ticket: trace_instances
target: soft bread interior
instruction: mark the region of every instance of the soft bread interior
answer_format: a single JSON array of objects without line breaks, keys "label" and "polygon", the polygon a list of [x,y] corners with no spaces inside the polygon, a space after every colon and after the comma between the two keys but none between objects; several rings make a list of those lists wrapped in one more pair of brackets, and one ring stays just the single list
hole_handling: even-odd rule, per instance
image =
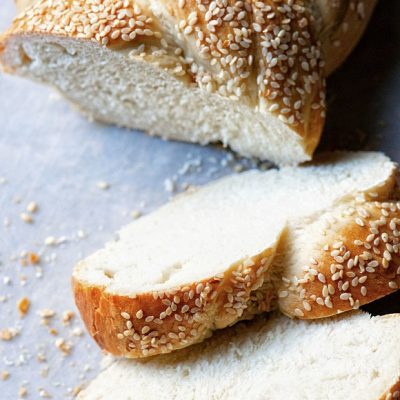
[{"label": "soft bread interior", "polygon": [[288,319],[282,316],[273,316],[267,321],[262,318],[247,324],[242,323],[230,329],[218,332],[209,340],[198,345],[165,356],[161,356],[141,362],[130,360],[115,360],[77,397],[82,400],[133,399],[216,399],[258,399],[271,400],[280,399],[303,400],[325,399],[374,400],[385,398],[385,394],[400,377],[400,318],[398,314],[372,318],[366,313],[357,312],[345,316],[319,321],[308,322]]},{"label": "soft bread interior", "polygon": [[19,74],[57,87],[65,97],[78,106],[84,113],[97,120],[130,128],[135,128],[170,139],[201,143],[222,142],[246,156],[253,156],[286,164],[308,161],[314,148],[305,148],[305,142],[284,123],[266,110],[260,112],[255,110],[254,105],[242,101],[236,101],[198,88],[175,72],[177,61],[173,56],[159,55],[155,49],[152,55],[141,56],[140,45],[137,46],[135,55],[129,54],[134,48],[116,51],[88,42],[59,37],[48,37],[40,35],[32,35],[28,40],[23,35],[10,38],[2,56],[3,63],[11,70]]},{"label": "soft bread interior", "polygon": [[390,191],[394,184],[394,165],[381,153],[337,153],[316,164],[298,168],[286,168],[264,172],[252,171],[228,177],[207,186],[194,193],[182,195],[157,211],[129,225],[121,231],[119,241],[110,243],[104,248],[81,262],[74,271],[74,278],[83,284],[102,286],[107,293],[123,295],[133,295],[153,290],[166,290],[211,277],[223,272],[239,261],[253,257],[276,245],[281,233],[287,225],[292,226],[294,221],[305,226],[315,216],[361,193]]},{"label": "soft bread interior", "polygon": [[[256,207],[246,207],[248,199],[245,192],[240,196],[234,196],[231,203],[227,206],[226,201],[230,189],[226,187],[219,190],[205,190],[192,194],[186,194],[174,200],[170,204],[126,227],[120,231],[118,241],[110,243],[103,249],[83,261],[76,269],[75,278],[91,285],[105,286],[108,293],[124,295],[168,289],[221,274],[235,264],[258,255],[269,249],[275,249],[284,226],[284,221],[277,219],[270,221],[260,219]],[[239,227],[237,223],[238,214],[243,219]],[[256,239],[252,234],[255,230],[260,234]]]}]

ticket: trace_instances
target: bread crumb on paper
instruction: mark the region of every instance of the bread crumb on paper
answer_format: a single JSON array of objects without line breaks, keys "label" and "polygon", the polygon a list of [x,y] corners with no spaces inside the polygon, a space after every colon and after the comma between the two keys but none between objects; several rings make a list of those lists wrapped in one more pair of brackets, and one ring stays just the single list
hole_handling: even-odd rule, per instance
[{"label": "bread crumb on paper", "polygon": [[9,379],[10,375],[9,371],[4,370],[4,371],[1,372],[0,377],[1,375],[1,380],[5,381]]},{"label": "bread crumb on paper", "polygon": [[23,318],[28,312],[30,308],[30,301],[27,297],[23,297],[18,301],[17,306],[20,316],[21,317]]},{"label": "bread crumb on paper", "polygon": [[6,341],[10,341],[11,340],[16,336],[18,335],[19,331],[15,328],[5,328],[0,330],[0,340]]},{"label": "bread crumb on paper", "polygon": [[19,388],[18,392],[18,396],[21,398],[23,398],[27,396],[28,392],[27,388],[22,386],[22,387]]}]

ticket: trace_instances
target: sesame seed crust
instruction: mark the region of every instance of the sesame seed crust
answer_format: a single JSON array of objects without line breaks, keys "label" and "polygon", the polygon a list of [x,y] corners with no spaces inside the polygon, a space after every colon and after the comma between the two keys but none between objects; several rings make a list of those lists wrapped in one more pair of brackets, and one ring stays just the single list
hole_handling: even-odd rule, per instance
[{"label": "sesame seed crust", "polygon": [[[287,315],[304,319],[312,319],[326,317],[357,308],[395,291],[400,287],[400,209],[400,202],[369,202],[365,201],[346,206],[329,218],[332,222],[321,230],[321,237],[325,244],[316,243],[313,256],[318,264],[305,266],[300,274],[286,276],[279,290],[289,294],[279,300],[279,307]],[[301,313],[294,310],[299,309]]]},{"label": "sesame seed crust", "polygon": [[[175,78],[205,91],[247,104],[259,112],[271,114],[304,140],[307,153],[311,153],[318,143],[325,118],[325,65],[344,58],[339,53],[348,54],[353,42],[357,41],[365,26],[372,11],[375,1],[352,1],[318,2],[317,6],[305,0],[266,0],[262,1],[246,0],[181,0],[174,2],[159,0],[159,7],[151,7],[145,2],[134,0],[40,0],[35,2],[14,20],[12,27],[5,35],[0,48],[7,45],[7,38],[23,34],[26,41],[26,34],[43,34],[89,41],[116,51],[129,49],[129,58],[138,58],[165,70]],[[352,35],[343,46],[329,46],[341,32],[332,31],[333,27],[341,26],[341,17],[345,27],[356,17],[356,29],[346,29],[346,35]],[[13,68],[5,64],[4,69],[12,72]]]},{"label": "sesame seed crust", "polygon": [[135,2],[131,0],[122,0],[116,1],[108,0],[39,0],[13,20],[12,32],[35,33],[43,33],[80,39],[90,40],[104,46],[116,45],[130,42],[153,36],[158,37],[162,35],[157,31],[155,22],[150,13],[143,9]]},{"label": "sesame seed crust", "polygon": [[208,279],[160,292],[139,293],[132,296],[120,296],[108,293],[101,287],[89,286],[73,277],[73,289],[76,303],[88,331],[101,348],[114,355],[132,358],[140,358],[173,351],[201,341],[211,335],[213,330],[223,328],[240,320],[249,318],[254,315],[271,309],[272,297],[263,295],[263,285],[274,254],[274,249],[267,249],[259,255],[243,260],[222,273]]},{"label": "sesame seed crust", "polygon": [[253,9],[255,32],[255,57],[258,62],[257,69],[257,85],[260,99],[265,101],[269,111],[275,113],[281,121],[293,127],[300,136],[308,134],[312,136],[313,128],[322,126],[325,115],[325,83],[322,73],[324,65],[320,49],[320,43],[315,37],[311,16],[303,1],[267,1],[263,2],[253,2]]},{"label": "sesame seed crust", "polygon": [[[395,400],[400,399],[400,378],[397,378],[396,384],[395,382],[392,387],[379,398],[379,400]],[[392,316],[388,315],[387,318],[389,318]]]}]

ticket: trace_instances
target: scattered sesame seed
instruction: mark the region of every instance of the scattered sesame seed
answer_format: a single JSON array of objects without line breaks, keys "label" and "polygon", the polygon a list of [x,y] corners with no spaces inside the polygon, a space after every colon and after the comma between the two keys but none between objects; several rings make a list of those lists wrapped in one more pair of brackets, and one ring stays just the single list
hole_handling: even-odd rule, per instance
[{"label": "scattered sesame seed", "polygon": [[30,213],[34,213],[38,211],[38,204],[35,202],[34,201],[30,202],[27,206],[27,211]]},{"label": "scattered sesame seed", "polygon": [[54,236],[50,236],[45,239],[44,244],[47,246],[53,246],[57,244],[57,241],[55,237]]},{"label": "scattered sesame seed", "polygon": [[23,213],[20,214],[20,217],[22,221],[28,224],[29,224],[33,223],[33,219],[31,215],[23,212]]},{"label": "scattered sesame seed", "polygon": [[141,211],[137,210],[133,210],[131,213],[131,217],[134,219],[138,219],[141,215]]},{"label": "scattered sesame seed", "polygon": [[110,184],[108,182],[104,181],[100,181],[96,183],[97,188],[101,189],[102,190],[108,190],[110,188]]}]

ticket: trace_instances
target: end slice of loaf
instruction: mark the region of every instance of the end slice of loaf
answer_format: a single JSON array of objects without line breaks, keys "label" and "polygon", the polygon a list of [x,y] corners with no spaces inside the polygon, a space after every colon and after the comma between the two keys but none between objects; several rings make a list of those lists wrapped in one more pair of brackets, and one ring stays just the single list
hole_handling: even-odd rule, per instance
[{"label": "end slice of loaf", "polygon": [[297,164],[310,159],[319,141],[325,118],[325,77],[344,60],[358,40],[368,21],[376,0],[364,0],[359,7],[347,0],[327,1],[280,0],[268,1],[230,1],[201,3],[193,1],[139,0],[114,1],[109,0],[20,0],[17,6],[30,5],[14,21],[8,31],[0,37],[0,62],[4,70],[54,86],[89,117],[104,122],[141,130],[165,138],[203,144],[221,142],[242,155],[268,159],[279,164]]},{"label": "end slice of loaf", "polygon": [[359,307],[386,295],[400,287],[400,201],[369,201],[361,200],[346,203],[324,214],[314,221],[292,228],[280,246],[286,249],[275,259],[273,269],[275,274],[281,273],[277,278],[277,284],[280,310],[289,316],[308,319],[322,318]]},{"label": "end slice of loaf", "polygon": [[267,320],[263,317],[249,323],[241,323],[232,328],[216,333],[212,339],[185,350],[143,361],[127,360],[114,361],[77,397],[81,400],[104,400],[119,399],[156,400],[190,399],[237,400],[241,399],[270,400],[286,399],[295,400],[313,400],[317,399],[332,400],[344,399],[353,400],[387,400],[400,398],[400,314],[372,318],[367,313],[355,312],[346,316],[317,321],[307,321],[291,320],[282,316],[274,316]]},{"label": "end slice of loaf", "polygon": [[[73,273],[73,283],[76,301],[89,332],[103,349],[115,354],[134,358],[169,352],[203,340],[215,329],[223,328],[245,318],[280,306],[289,315],[304,316],[297,309],[305,310],[295,302],[294,296],[303,303],[303,293],[290,288],[292,307],[287,307],[285,298],[277,299],[283,277],[304,267],[295,258],[306,259],[314,255],[314,249],[295,249],[297,241],[280,240],[282,234],[286,238],[293,236],[295,231],[337,208],[355,201],[364,201],[372,196],[378,200],[387,198],[394,187],[395,165],[381,153],[338,153],[326,156],[316,164],[297,168],[288,167],[264,172],[252,171],[222,179],[192,193],[181,195],[157,211],[129,225],[121,231],[119,241],[113,242],[78,264]],[[394,290],[388,283],[393,280],[391,268],[389,276],[382,271],[386,283],[385,290],[379,290],[379,297]],[[338,312],[338,307],[319,311],[321,317]],[[294,253],[294,261],[281,262],[282,254]],[[310,237],[319,244],[321,233]],[[278,244],[280,255],[273,260]],[[324,270],[328,267],[322,264],[318,267]],[[351,226],[352,220],[344,223]]]}]

